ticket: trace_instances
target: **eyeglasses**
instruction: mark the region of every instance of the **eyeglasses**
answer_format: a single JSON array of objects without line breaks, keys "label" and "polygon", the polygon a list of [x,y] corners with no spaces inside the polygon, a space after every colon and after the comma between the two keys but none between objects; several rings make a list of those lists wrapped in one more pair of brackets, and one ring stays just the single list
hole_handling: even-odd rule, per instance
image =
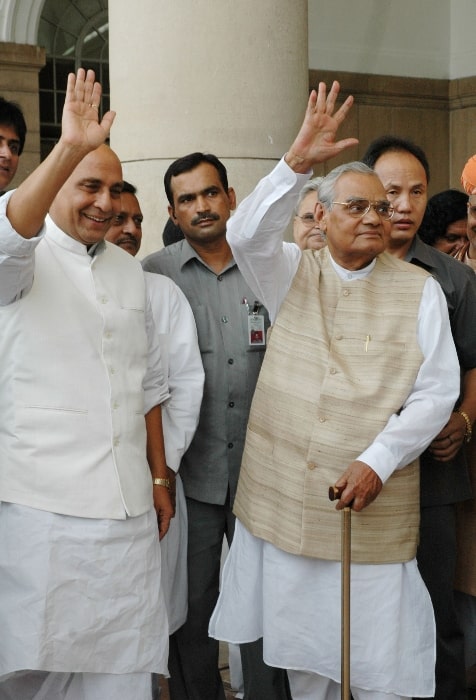
[{"label": "eyeglasses", "polygon": [[341,202],[335,201],[331,204],[338,204],[346,207],[349,215],[355,218],[361,218],[365,216],[372,207],[379,217],[384,220],[389,220],[393,217],[394,211],[394,207],[387,200],[383,200],[372,202],[366,199],[352,199],[346,202]]},{"label": "eyeglasses", "polygon": [[309,213],[310,214],[305,214],[301,216],[297,214],[296,215],[297,218],[301,219],[302,225],[308,228],[310,228],[318,225],[314,217],[314,215]]}]

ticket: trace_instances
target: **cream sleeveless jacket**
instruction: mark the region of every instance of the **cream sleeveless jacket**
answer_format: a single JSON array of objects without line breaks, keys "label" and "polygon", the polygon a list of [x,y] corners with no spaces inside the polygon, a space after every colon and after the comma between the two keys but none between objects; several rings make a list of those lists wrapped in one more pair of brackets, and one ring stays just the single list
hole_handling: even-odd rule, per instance
[{"label": "cream sleeveless jacket", "polygon": [[[273,328],[253,401],[234,511],[251,533],[290,553],[332,560],[340,559],[340,516],[328,498],[328,488],[377,436],[391,415],[399,411],[412,388],[422,361],[422,355],[417,342],[417,321],[420,302],[427,274],[386,254],[379,256],[371,273],[365,280],[341,281],[332,267],[327,248],[319,252],[306,251],[280,310]],[[352,517],[352,557],[354,561],[371,563],[407,561],[415,556],[419,521],[419,471],[417,461],[390,476],[374,503]]]}]

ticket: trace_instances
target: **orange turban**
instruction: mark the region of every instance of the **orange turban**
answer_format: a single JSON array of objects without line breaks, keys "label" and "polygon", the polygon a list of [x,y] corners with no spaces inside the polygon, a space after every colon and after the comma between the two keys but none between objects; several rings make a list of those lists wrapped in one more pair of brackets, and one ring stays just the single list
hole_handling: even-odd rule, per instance
[{"label": "orange turban", "polygon": [[462,172],[461,178],[461,182],[466,193],[471,195],[476,188],[476,155],[472,155],[469,159],[465,165]]}]

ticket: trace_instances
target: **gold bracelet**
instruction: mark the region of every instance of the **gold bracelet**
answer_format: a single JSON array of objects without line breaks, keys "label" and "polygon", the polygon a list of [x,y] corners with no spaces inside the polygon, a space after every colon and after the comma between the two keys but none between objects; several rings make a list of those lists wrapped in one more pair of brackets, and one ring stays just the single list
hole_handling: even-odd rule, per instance
[{"label": "gold bracelet", "polygon": [[153,485],[156,486],[163,486],[167,488],[168,489],[170,489],[170,480],[167,478],[154,478],[153,481]]},{"label": "gold bracelet", "polygon": [[459,410],[455,411],[464,418],[464,420],[466,425],[466,429],[464,437],[464,441],[468,444],[471,440],[472,436],[472,424],[470,419],[468,415],[465,411]]}]

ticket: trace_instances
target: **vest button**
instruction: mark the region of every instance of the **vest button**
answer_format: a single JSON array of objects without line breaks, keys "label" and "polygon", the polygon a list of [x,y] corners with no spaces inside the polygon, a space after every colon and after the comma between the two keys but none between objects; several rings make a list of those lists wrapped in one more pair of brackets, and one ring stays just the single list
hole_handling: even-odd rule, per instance
[{"label": "vest button", "polygon": [[319,420],[320,423],[324,423],[326,422],[326,418],[324,417],[320,417]]},{"label": "vest button", "polygon": [[350,294],[350,290],[346,289],[344,289],[343,292],[343,296],[349,296]]},{"label": "vest button", "polygon": [[343,335],[341,334],[339,334],[335,336],[335,338],[338,342],[339,341],[343,339]]},{"label": "vest button", "polygon": [[307,466],[309,470],[313,470],[315,469],[317,465],[313,462],[308,462]]},{"label": "vest button", "polygon": [[336,374],[336,369],[334,368],[330,368],[330,374],[332,375]]}]

